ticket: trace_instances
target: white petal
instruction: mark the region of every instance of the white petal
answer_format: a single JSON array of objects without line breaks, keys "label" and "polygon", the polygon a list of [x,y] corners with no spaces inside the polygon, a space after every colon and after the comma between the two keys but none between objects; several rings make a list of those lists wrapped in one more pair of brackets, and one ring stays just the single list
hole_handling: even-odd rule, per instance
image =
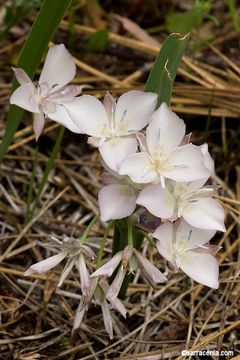
[{"label": "white petal", "polygon": [[29,83],[33,82],[31,80],[27,74],[24,70],[20,68],[16,68],[12,67],[12,71],[13,70],[17,80],[20,84],[21,85],[26,84],[24,83]]},{"label": "white petal", "polygon": [[40,85],[44,83],[48,85],[50,90],[53,86],[55,91],[64,86],[70,82],[74,78],[76,71],[76,67],[73,58],[63,44],[59,44],[61,45],[56,45],[49,48],[46,58],[39,81]]},{"label": "white petal", "polygon": [[85,297],[83,296],[80,302],[77,310],[76,313],[74,320],[73,328],[72,330],[72,334],[78,329],[81,324],[86,311],[86,307],[83,307],[85,299]]},{"label": "white petal", "polygon": [[122,258],[122,251],[120,251],[113,256],[110,261],[109,261],[104,265],[102,266],[93,273],[90,276],[90,278],[102,276],[105,276],[110,277],[119,264]]},{"label": "white petal", "polygon": [[81,285],[81,288],[83,295],[86,295],[89,289],[90,285],[89,277],[89,273],[86,266],[85,260],[82,254],[80,252],[77,263],[76,264],[79,272]]},{"label": "white petal", "polygon": [[126,124],[127,130],[136,132],[144,128],[149,122],[152,114],[156,106],[157,100],[157,94],[153,93],[149,93],[141,91],[130,91],[121,95],[117,103],[115,115],[115,121],[116,125],[120,123]]},{"label": "white petal", "polygon": [[157,269],[148,259],[139,252],[136,250],[135,249],[134,254],[136,257],[138,265],[142,271],[144,273],[143,274],[149,282],[151,286],[154,286],[159,283],[162,283],[168,280],[166,278],[162,273],[162,272]]},{"label": "white petal", "polygon": [[39,137],[42,133],[45,123],[45,119],[43,114],[42,111],[39,113],[34,113],[33,130],[34,131],[36,140],[38,140]]},{"label": "white petal", "polygon": [[209,177],[210,174],[208,169],[205,166],[203,162],[203,156],[200,148],[191,144],[190,144],[180,147],[170,156],[168,160],[169,164],[169,168],[164,171],[162,171],[162,175],[166,177],[174,180],[180,182],[187,182],[203,178]]},{"label": "white petal", "polygon": [[107,292],[106,297],[111,303],[114,303],[120,290],[124,279],[127,271],[126,270],[126,269],[121,266],[118,270],[118,271]]},{"label": "white petal", "polygon": [[137,151],[137,142],[136,138],[128,137],[124,138],[114,138],[110,140],[104,142],[103,144],[99,146],[99,150],[102,157],[105,162],[112,170],[117,171],[119,170],[120,166],[127,155],[134,153]]},{"label": "white petal", "polygon": [[125,318],[126,318],[126,312],[127,312],[125,307],[121,301],[117,298],[116,298],[114,302],[115,303],[111,303],[112,307],[116,310]]},{"label": "white petal", "polygon": [[203,154],[204,160],[204,164],[208,169],[209,170],[211,175],[215,174],[214,173],[215,168],[213,159],[212,158],[208,150],[208,146],[205,142],[205,144],[201,145],[200,148]]},{"label": "white petal", "polygon": [[77,127],[82,130],[82,132],[88,135],[96,137],[101,137],[103,136],[101,132],[102,127],[108,126],[108,120],[106,112],[104,107],[102,103],[98,99],[93,96],[87,95],[83,95],[74,99],[70,102],[64,104],[67,110],[70,117]]},{"label": "white petal", "polygon": [[191,250],[192,249],[200,247],[204,245],[209,242],[210,239],[214,236],[216,232],[215,230],[211,230],[201,229],[194,227],[182,219],[182,220],[177,223],[176,222],[177,232],[177,238],[176,242],[182,239],[186,239],[188,241],[188,245],[187,249]]},{"label": "white petal", "polygon": [[23,274],[26,276],[33,274],[43,274],[45,273],[57,265],[66,257],[67,253],[68,252],[61,252],[56,255],[50,257],[37,263],[30,266],[30,268]]},{"label": "white petal", "polygon": [[110,339],[113,339],[113,332],[112,317],[109,309],[108,304],[105,297],[101,303],[102,312],[103,316],[104,325],[106,330],[109,335]]},{"label": "white petal", "polygon": [[35,99],[36,93],[35,87],[34,86],[32,82],[30,83],[24,83],[26,84],[20,86],[15,90],[11,96],[10,100],[10,104],[14,104],[26,110],[31,112],[38,113],[40,112],[39,107]]},{"label": "white petal", "polygon": [[72,120],[69,115],[65,106],[66,105],[62,105],[54,104],[55,108],[55,112],[51,112],[47,114],[48,118],[62,125],[71,131],[75,133],[83,133],[82,129],[77,126],[76,125]]},{"label": "white petal", "polygon": [[98,199],[100,210],[101,216],[101,220],[105,222],[112,219],[121,219],[131,215],[135,209],[136,205],[136,196],[134,192],[130,187],[126,185],[116,184],[112,184],[106,186],[101,189],[98,195]]},{"label": "white petal", "polygon": [[150,159],[149,155],[146,153],[142,152],[140,153],[132,154],[128,156],[127,157],[123,162],[121,165],[119,172],[120,175],[128,175],[131,179],[133,182],[140,183],[148,183],[152,182],[156,179],[158,175],[157,173],[153,168]]},{"label": "white petal", "polygon": [[200,253],[189,252],[184,259],[185,260],[180,262],[180,268],[190,277],[199,283],[210,287],[216,289],[219,287],[218,277],[219,275],[219,267],[216,259],[212,255]]},{"label": "white petal", "polygon": [[162,103],[158,110],[155,111],[146,132],[146,137],[149,151],[152,153],[160,146],[163,150],[165,155],[169,154],[179,146],[184,136],[186,127],[183,120],[178,117],[175,113],[171,111],[169,107],[164,103]]},{"label": "white petal", "polygon": [[163,189],[161,185],[150,185],[141,191],[137,199],[137,204],[139,204],[145,207],[149,212],[158,217],[166,219],[172,217],[174,209],[174,203],[169,192],[167,188]]},{"label": "white petal", "polygon": [[226,231],[224,223],[224,210],[218,202],[213,199],[199,199],[199,200],[191,204],[185,208],[183,208],[182,215],[185,220],[190,224],[195,227],[202,229],[210,229],[215,230]]},{"label": "white petal", "polygon": [[68,259],[68,260],[61,274],[58,285],[57,285],[58,287],[62,286],[63,283],[68,276],[71,271],[73,267],[75,262],[75,258],[73,257],[69,258]]},{"label": "white petal", "polygon": [[154,238],[158,239],[157,243],[156,244],[158,251],[163,257],[169,261],[172,261],[172,255],[171,255],[173,231],[173,224],[169,223],[164,223],[166,224],[161,225],[157,228],[153,234]]}]

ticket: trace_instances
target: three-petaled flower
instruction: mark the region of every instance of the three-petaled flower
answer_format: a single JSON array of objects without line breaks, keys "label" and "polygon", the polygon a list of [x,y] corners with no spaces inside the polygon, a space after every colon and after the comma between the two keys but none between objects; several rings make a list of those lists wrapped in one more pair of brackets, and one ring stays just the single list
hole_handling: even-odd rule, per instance
[{"label": "three-petaled flower", "polygon": [[123,250],[117,253],[104,265],[91,274],[90,278],[99,277],[105,276],[110,277],[117,268],[119,266],[117,273],[108,290],[106,294],[106,298],[111,302],[114,303],[121,288],[124,278],[128,271],[131,272],[135,271],[138,266],[151,286],[154,286],[158,283],[162,283],[167,280],[165,276],[145,257],[141,253],[131,246],[127,245]]},{"label": "three-petaled flower", "polygon": [[56,266],[62,261],[67,258],[66,264],[59,279],[58,286],[61,286],[75,265],[77,268],[80,276],[80,280],[82,292],[85,295],[88,291],[90,285],[89,277],[89,273],[86,265],[85,258],[86,256],[91,257],[93,260],[95,257],[94,253],[89,246],[85,245],[80,245],[78,240],[74,238],[63,235],[63,240],[61,241],[54,237],[52,237],[53,242],[46,245],[52,248],[56,248],[60,250],[59,253],[37,263],[30,266],[30,268],[23,274],[26,276],[37,273],[38,274],[43,274],[47,272]]},{"label": "three-petaled flower", "polygon": [[98,147],[101,155],[106,164],[113,170],[118,171],[122,162],[128,154],[134,153],[137,149],[138,144],[136,138],[136,133],[145,127],[148,123],[156,105],[157,99],[157,95],[153,93],[145,93],[141,91],[129,91],[119,97],[118,102],[108,93],[107,93],[102,104],[96,97],[88,95],[84,95],[71,101],[67,107],[70,117],[75,123],[85,134],[90,135],[89,143]]},{"label": "three-petaled flower", "polygon": [[219,250],[219,246],[212,246],[208,244],[209,240],[214,236],[215,232],[214,230],[209,230],[197,229],[189,225],[183,220],[173,223],[175,224],[166,223],[158,227],[153,234],[153,237],[157,239],[157,248],[159,252],[165,259],[169,261],[176,270],[180,269],[197,282],[215,289],[219,287],[218,277],[219,273],[219,269],[217,261],[213,255],[215,253]]},{"label": "three-petaled flower", "polygon": [[63,44],[50,47],[48,52],[39,80],[35,86],[24,70],[20,68],[13,68],[16,77],[20,85],[13,93],[10,99],[10,103],[18,106],[35,114],[34,117],[33,127],[36,139],[41,135],[44,125],[46,117],[59,123],[66,127],[70,130],[77,133],[81,133],[81,131],[70,118],[68,113],[64,104],[69,102],[82,91],[82,87],[72,85],[66,86],[74,77],[76,72],[76,68],[73,59]]},{"label": "three-petaled flower", "polygon": [[146,140],[142,135],[139,138],[141,152],[131,154],[122,162],[119,173],[122,175],[127,175],[131,178],[133,182],[140,183],[161,183],[162,187],[165,187],[165,177],[177,181],[191,181],[202,178],[209,177],[210,173],[204,163],[204,157],[200,147],[190,144],[181,145],[185,142],[185,124],[178,116],[171,111],[165,103],[162,103],[158,110],[155,111],[149,124],[146,130]]}]

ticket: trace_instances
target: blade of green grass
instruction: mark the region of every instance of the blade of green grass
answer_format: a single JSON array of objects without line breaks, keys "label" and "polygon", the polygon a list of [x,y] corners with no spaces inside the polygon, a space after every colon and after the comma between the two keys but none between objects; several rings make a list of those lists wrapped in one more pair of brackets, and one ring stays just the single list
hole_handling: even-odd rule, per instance
[{"label": "blade of green grass", "polygon": [[[32,79],[39,65],[43,55],[47,48],[49,42],[52,38],[58,27],[58,26],[72,0],[60,0],[62,1],[45,0],[41,8],[38,16],[34,22],[25,44],[21,52],[17,66],[24,69]],[[0,161],[2,161],[7,150],[19,125],[23,113],[22,109],[12,104],[8,114],[5,133],[0,148]],[[15,80],[12,86],[12,92],[16,89],[18,85],[17,81]]]},{"label": "blade of green grass", "polygon": [[171,96],[173,83],[175,79],[178,67],[180,63],[185,50],[188,44],[189,40],[189,34],[183,37],[180,37],[180,34],[171,34],[164,42],[158,55],[155,62],[147,81],[145,88],[145,92],[154,92],[158,94],[158,107],[163,101],[170,105]]}]

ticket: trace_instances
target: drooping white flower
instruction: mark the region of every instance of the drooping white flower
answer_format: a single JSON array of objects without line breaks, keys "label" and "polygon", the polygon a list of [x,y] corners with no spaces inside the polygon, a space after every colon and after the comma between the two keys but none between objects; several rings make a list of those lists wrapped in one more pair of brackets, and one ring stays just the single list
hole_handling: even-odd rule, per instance
[{"label": "drooping white flower", "polygon": [[110,168],[117,171],[125,157],[129,154],[134,153],[137,149],[137,142],[135,134],[147,125],[155,108],[157,100],[157,95],[152,93],[145,93],[141,91],[130,91],[121,95],[117,102],[109,93],[107,93],[102,104],[96,97],[88,95],[84,95],[76,99],[67,105],[67,108],[70,116],[77,126],[83,130],[83,133],[90,135],[89,142],[93,145],[98,147],[103,159]]},{"label": "drooping white flower", "polygon": [[72,57],[63,44],[59,44],[49,48],[45,62],[39,80],[35,86],[23,69],[19,68],[13,68],[16,77],[20,85],[13,93],[10,99],[10,103],[18,106],[30,112],[34,113],[34,120],[33,127],[36,139],[41,135],[44,125],[46,117],[59,123],[66,127],[70,130],[77,133],[81,133],[81,129],[75,125],[69,116],[63,103],[70,101],[81,92],[82,87],[70,85],[71,86],[66,86],[74,77],[77,70]]},{"label": "drooping white flower", "polygon": [[53,243],[46,244],[50,247],[60,249],[59,253],[30,266],[30,268],[23,274],[26,276],[33,274],[43,274],[47,272],[57,265],[63,260],[67,258],[66,264],[61,274],[58,285],[60,287],[68,276],[74,266],[75,265],[79,273],[82,292],[84,294],[86,294],[89,288],[89,273],[85,261],[85,256],[88,256],[94,259],[95,255],[89,246],[85,245],[79,245],[79,240],[64,235],[62,242],[52,236]]},{"label": "drooping white flower", "polygon": [[93,298],[100,304],[102,311],[104,324],[105,328],[111,339],[113,338],[113,327],[112,316],[110,311],[112,308],[116,310],[124,317],[126,317],[126,310],[122,302],[118,299],[117,297],[113,303],[109,303],[106,298],[106,294],[109,288],[107,282],[102,279],[95,278],[90,280],[90,285],[89,290],[87,294],[83,296],[80,302],[75,316],[73,328],[72,332],[73,336],[75,332],[78,329],[82,322],[85,314]]},{"label": "drooping white flower", "polygon": [[160,185],[150,185],[142,190],[137,200],[137,203],[145,207],[149,212],[158,217],[172,221],[174,221],[181,217],[182,217],[191,225],[197,228],[215,230],[225,231],[224,218],[224,210],[220,204],[215,200],[211,198],[215,191],[214,187],[208,186],[202,187],[202,184],[200,180],[186,183],[171,181],[173,180],[167,180],[165,189]]},{"label": "drooping white flower", "polygon": [[153,234],[153,237],[157,239],[157,248],[160,254],[170,262],[176,270],[180,269],[197,282],[215,289],[219,287],[218,277],[219,273],[219,269],[217,261],[213,255],[220,248],[216,247],[212,247],[208,245],[209,240],[214,236],[215,232],[214,230],[203,230],[197,229],[188,224],[183,220],[173,223],[166,223],[159,226]]},{"label": "drooping white flower", "polygon": [[185,123],[176,114],[171,111],[165,103],[162,103],[158,110],[155,111],[146,132],[146,141],[141,135],[140,142],[141,152],[127,156],[121,165],[119,173],[122,175],[127,175],[131,178],[133,182],[140,183],[161,183],[163,188],[165,185],[165,177],[177,181],[192,181],[200,178],[209,177],[210,173],[204,163],[204,157],[200,148],[192,144],[181,145],[185,134]]},{"label": "drooping white flower", "polygon": [[103,172],[101,179],[105,186],[99,191],[98,198],[99,206],[100,208],[101,220],[105,222],[106,221],[116,219],[121,219],[131,215],[134,211],[136,206],[136,200],[140,190],[142,188],[140,184],[133,183],[128,176],[122,176],[117,173],[106,166],[106,164],[103,164],[107,172]]},{"label": "drooping white flower", "polygon": [[119,265],[117,273],[108,290],[106,294],[106,298],[111,302],[114,303],[121,288],[124,278],[128,271],[132,272],[136,270],[137,266],[139,267],[143,274],[152,287],[158,283],[162,283],[167,280],[165,277],[152,263],[133,247],[128,245],[121,251],[117,253],[104,265],[91,274],[90,278],[105,276],[110,277]]}]

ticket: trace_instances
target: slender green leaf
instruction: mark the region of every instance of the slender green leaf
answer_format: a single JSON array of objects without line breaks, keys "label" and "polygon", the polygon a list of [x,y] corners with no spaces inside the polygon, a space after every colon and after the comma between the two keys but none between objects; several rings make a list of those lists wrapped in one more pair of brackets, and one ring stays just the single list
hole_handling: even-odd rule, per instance
[{"label": "slender green leaf", "polygon": [[158,102],[158,107],[162,102],[166,102],[169,106],[171,97],[173,83],[175,79],[178,67],[181,61],[184,52],[188,44],[189,40],[189,34],[183,37],[180,36],[180,34],[171,34],[165,41],[162,46],[160,51],[157,57],[154,65],[149,76],[145,87],[145,91],[150,92],[154,92],[159,95]]},{"label": "slender green leaf", "polygon": [[[45,0],[41,8],[38,16],[34,22],[25,44],[20,55],[17,67],[23,68],[28,74],[32,79],[39,65],[43,55],[47,48],[49,42],[52,38],[67,9],[71,2],[71,0]],[[3,159],[8,147],[12,140],[21,120],[23,110],[12,104],[8,114],[5,133],[0,148],[0,162]],[[15,79],[12,87],[12,91],[15,90],[18,85]]]},{"label": "slender green leaf", "polygon": [[98,30],[90,36],[89,40],[86,46],[86,52],[105,52],[106,49],[108,44],[108,30],[106,29],[100,29]]}]

